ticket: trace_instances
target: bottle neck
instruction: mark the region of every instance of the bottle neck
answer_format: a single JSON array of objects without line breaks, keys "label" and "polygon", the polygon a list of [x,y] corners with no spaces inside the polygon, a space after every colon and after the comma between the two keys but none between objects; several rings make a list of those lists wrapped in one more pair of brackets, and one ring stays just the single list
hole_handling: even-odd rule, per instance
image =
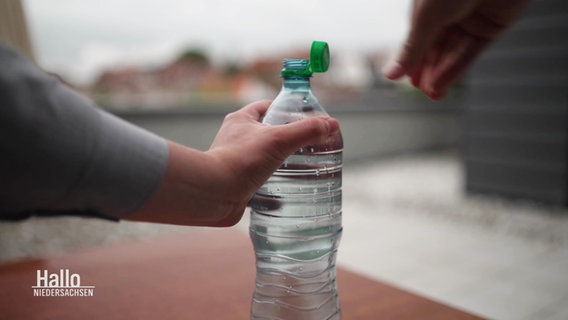
[{"label": "bottle neck", "polygon": [[307,76],[293,75],[286,75],[288,76],[283,76],[283,90],[290,91],[296,91],[307,92],[311,90],[310,79],[311,78]]}]

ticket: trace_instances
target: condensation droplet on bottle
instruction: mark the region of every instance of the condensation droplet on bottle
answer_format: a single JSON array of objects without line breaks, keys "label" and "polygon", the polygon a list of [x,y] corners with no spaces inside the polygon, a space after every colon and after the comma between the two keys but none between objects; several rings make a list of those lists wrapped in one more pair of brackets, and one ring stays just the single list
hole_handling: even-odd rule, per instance
[{"label": "condensation droplet on bottle", "polygon": [[308,97],[303,97],[303,101],[302,99],[303,103],[307,104],[308,102]]},{"label": "condensation droplet on bottle", "polygon": [[313,191],[313,193],[317,193],[317,188],[314,188]]},{"label": "condensation droplet on bottle", "polygon": [[296,228],[298,228],[299,230],[300,226],[299,224],[298,224],[296,224]]},{"label": "condensation droplet on bottle", "polygon": [[320,176],[320,170],[318,169],[317,168],[315,172],[316,176]]}]

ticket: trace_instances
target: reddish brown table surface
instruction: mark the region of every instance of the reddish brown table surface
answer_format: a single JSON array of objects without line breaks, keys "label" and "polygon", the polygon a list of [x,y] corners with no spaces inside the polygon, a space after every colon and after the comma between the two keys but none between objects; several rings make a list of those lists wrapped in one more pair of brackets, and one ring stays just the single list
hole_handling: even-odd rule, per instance
[{"label": "reddish brown table surface", "polygon": [[[254,282],[254,254],[248,237],[243,233],[233,230],[203,229],[194,233],[155,237],[147,240],[93,248],[46,258],[30,259],[0,265],[0,319],[248,319]],[[346,270],[339,267],[337,272],[339,293],[343,319],[481,319],[476,316]],[[47,270],[51,273],[67,268],[72,273],[80,274],[81,286],[95,285],[93,297],[34,297],[32,286],[36,285],[37,270]]]}]

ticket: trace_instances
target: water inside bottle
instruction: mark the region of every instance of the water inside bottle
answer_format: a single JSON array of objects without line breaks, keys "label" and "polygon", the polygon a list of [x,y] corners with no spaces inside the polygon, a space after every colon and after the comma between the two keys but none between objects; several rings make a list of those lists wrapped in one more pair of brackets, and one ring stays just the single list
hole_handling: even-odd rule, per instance
[{"label": "water inside bottle", "polygon": [[340,134],[332,143],[324,146],[307,146],[290,156],[265,184],[258,190],[252,201],[250,232],[257,258],[257,276],[252,308],[253,319],[339,319],[340,310],[335,279],[335,263],[337,250],[342,233],[341,216],[341,200],[342,146]]}]

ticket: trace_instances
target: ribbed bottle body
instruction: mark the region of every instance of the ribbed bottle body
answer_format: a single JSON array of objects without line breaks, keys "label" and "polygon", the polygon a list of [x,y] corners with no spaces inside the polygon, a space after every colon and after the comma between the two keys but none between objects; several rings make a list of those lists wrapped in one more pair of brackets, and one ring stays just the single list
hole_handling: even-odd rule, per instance
[{"label": "ribbed bottle body", "polygon": [[[335,267],[336,255],[342,232],[341,211],[342,194],[341,190],[343,141],[340,133],[322,144],[305,146],[289,157],[264,185],[255,194],[251,202],[251,212],[250,235],[254,246],[256,258],[256,282],[252,305],[251,319],[340,319],[340,308],[336,282]],[[264,118],[266,124],[282,124],[317,115],[326,114],[309,89],[308,78],[308,90],[288,89],[286,79],[283,90],[275,100]]]}]

